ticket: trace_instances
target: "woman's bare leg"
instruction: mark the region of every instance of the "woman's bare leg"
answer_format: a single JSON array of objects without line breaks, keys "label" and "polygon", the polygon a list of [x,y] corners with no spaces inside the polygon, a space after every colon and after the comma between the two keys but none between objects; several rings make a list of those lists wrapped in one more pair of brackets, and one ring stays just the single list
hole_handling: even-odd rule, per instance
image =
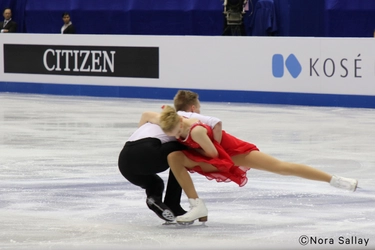
[{"label": "woman's bare leg", "polygon": [[277,159],[273,157],[259,151],[253,151],[249,153],[233,156],[232,159],[234,161],[235,165],[247,167],[270,172],[282,175],[286,175],[295,176],[303,178],[317,181],[330,182],[332,175],[312,167],[305,165],[296,163],[284,162]]},{"label": "woman's bare leg", "polygon": [[184,165],[184,161],[186,156],[180,151],[176,151],[168,155],[168,163],[176,179],[184,191],[188,198],[198,198],[198,195],[195,189],[193,182],[189,173],[186,169]]},{"label": "woman's bare leg", "polygon": [[173,173],[180,185],[189,199],[190,207],[191,208],[186,214],[176,217],[176,222],[180,224],[191,224],[194,220],[199,219],[199,221],[203,222],[207,221],[208,215],[208,211],[203,201],[204,200],[199,199],[190,175],[186,169],[187,168],[192,168],[198,165],[206,172],[213,172],[217,171],[217,168],[209,164],[205,163],[197,163],[193,161],[188,158],[180,151],[176,151],[168,155],[168,163]]},{"label": "woman's bare leg", "polygon": [[205,163],[198,163],[193,161],[186,157],[184,153],[180,151],[176,151],[168,154],[168,163],[176,179],[184,191],[188,198],[194,198],[192,199],[199,198],[190,175],[186,168],[192,168],[198,165],[201,167],[204,172],[213,172],[217,171],[217,168],[209,164]]}]

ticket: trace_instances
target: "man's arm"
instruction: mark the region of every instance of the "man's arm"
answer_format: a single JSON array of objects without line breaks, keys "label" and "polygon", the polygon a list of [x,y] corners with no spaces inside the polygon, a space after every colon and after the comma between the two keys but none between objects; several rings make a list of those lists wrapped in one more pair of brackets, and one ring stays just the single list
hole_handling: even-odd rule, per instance
[{"label": "man's arm", "polygon": [[17,30],[17,23],[16,22],[12,22],[12,25],[9,27],[8,32],[11,33],[15,33]]},{"label": "man's arm", "polygon": [[213,128],[213,136],[216,141],[220,144],[221,143],[222,135],[222,123],[221,121],[217,123]]},{"label": "man's arm", "polygon": [[159,125],[160,114],[155,112],[144,112],[141,117],[140,121],[138,125],[138,127],[140,127],[146,123],[148,122]]}]

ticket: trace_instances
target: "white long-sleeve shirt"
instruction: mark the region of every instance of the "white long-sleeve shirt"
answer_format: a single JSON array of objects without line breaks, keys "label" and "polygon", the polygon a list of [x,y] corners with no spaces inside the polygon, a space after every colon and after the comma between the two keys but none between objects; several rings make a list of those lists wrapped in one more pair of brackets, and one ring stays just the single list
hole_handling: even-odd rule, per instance
[{"label": "white long-sleeve shirt", "polygon": [[[171,141],[175,141],[176,139],[175,137],[171,136],[167,136],[162,130],[159,125],[154,124],[150,123],[146,123],[140,127],[129,137],[128,141],[134,141],[149,137],[154,138],[160,139],[162,144]],[[201,122],[206,124],[212,128],[214,128],[217,123],[221,122],[221,120],[215,117],[206,116],[196,113],[180,111],[178,111],[178,114],[185,117],[190,118],[195,118],[200,120]]]}]

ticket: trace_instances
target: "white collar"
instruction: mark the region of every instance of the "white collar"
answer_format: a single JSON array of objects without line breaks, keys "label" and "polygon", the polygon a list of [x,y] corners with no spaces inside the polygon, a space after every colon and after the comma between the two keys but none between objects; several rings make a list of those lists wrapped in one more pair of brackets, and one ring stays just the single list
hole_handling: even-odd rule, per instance
[{"label": "white collar", "polygon": [[68,24],[64,24],[63,27],[65,27],[65,28],[72,24],[71,20]]}]

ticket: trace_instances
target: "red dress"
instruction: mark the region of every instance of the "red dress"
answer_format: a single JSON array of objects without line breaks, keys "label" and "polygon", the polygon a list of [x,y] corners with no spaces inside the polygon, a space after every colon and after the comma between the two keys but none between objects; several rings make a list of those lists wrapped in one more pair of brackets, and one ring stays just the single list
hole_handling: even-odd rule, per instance
[{"label": "red dress", "polygon": [[191,127],[187,137],[183,140],[179,139],[179,142],[191,148],[200,148],[200,145],[191,139],[191,130],[197,126],[202,126],[207,129],[207,133],[218,152],[218,158],[209,158],[193,150],[184,150],[183,153],[190,159],[197,162],[205,162],[215,166],[218,170],[218,172],[205,172],[198,166],[187,170],[192,173],[196,172],[206,176],[206,178],[210,180],[214,179],[218,182],[228,182],[232,181],[236,183],[241,187],[247,183],[247,179],[246,172],[250,169],[244,167],[236,166],[231,159],[231,156],[247,153],[256,150],[260,150],[255,145],[241,140],[223,131],[222,132],[222,139],[220,145],[213,137],[213,131],[209,126],[200,122],[197,122]]}]

